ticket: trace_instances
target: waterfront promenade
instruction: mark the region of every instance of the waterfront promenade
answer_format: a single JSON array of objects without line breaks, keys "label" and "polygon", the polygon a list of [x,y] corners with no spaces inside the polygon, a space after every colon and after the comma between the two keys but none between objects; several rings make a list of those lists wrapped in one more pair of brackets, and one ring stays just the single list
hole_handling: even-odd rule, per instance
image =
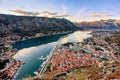
[{"label": "waterfront promenade", "polygon": [[38,77],[39,77],[43,76],[41,75],[44,74],[45,70],[46,72],[47,66],[48,65],[50,60],[56,51],[57,50],[57,46],[58,46],[56,41],[55,45],[50,53],[47,58],[45,62],[42,63],[44,63],[39,73],[38,72]]},{"label": "waterfront promenade", "polygon": [[45,72],[50,61],[52,57],[56,52],[56,51],[58,48],[60,42],[63,38],[63,37],[59,39],[55,44],[53,48],[47,58],[46,61],[43,62],[42,68],[40,68],[40,71],[37,75],[37,77],[41,78],[42,76]]},{"label": "waterfront promenade", "polygon": [[18,69],[17,71],[16,69],[16,71],[12,79],[12,80],[16,80],[16,79],[19,74],[18,74],[21,69],[23,65],[24,64],[21,64]]},{"label": "waterfront promenade", "polygon": [[55,43],[55,44],[53,48],[47,58],[45,62],[43,62],[42,69],[41,67],[39,74],[38,72],[38,76],[40,76],[41,78],[42,74],[44,74],[45,70],[46,72],[47,66],[49,63],[49,62],[54,54],[55,54],[57,49],[58,49],[59,44],[60,46],[60,41],[66,36],[62,37]]}]

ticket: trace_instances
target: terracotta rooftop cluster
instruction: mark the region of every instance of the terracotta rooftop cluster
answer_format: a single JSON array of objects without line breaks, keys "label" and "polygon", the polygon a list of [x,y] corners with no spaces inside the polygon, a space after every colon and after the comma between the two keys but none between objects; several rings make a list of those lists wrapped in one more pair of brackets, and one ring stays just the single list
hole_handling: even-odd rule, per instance
[{"label": "terracotta rooftop cluster", "polygon": [[101,60],[100,62],[99,58],[92,57],[91,54],[87,53],[82,53],[80,52],[76,53],[72,51],[66,50],[64,50],[59,53],[55,54],[51,60],[51,64],[52,62],[51,66],[51,70],[58,70],[59,72],[63,72],[68,70],[71,69],[75,69],[76,67],[76,69],[81,67],[84,66],[91,66],[97,64],[101,64]]},{"label": "terracotta rooftop cluster", "polygon": [[18,69],[23,63],[22,61],[16,61],[18,62],[14,62],[16,63],[14,64],[4,71],[5,72],[0,73],[0,77],[1,77],[7,80],[8,79],[12,78]]}]

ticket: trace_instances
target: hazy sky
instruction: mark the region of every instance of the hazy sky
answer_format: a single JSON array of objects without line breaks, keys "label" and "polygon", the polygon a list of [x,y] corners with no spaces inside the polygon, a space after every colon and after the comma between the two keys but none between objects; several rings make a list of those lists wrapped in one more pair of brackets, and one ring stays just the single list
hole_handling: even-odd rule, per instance
[{"label": "hazy sky", "polygon": [[40,16],[57,17],[64,17],[72,21],[87,21],[94,20],[107,19],[111,18],[116,19],[120,19],[120,0],[0,0],[0,13],[3,14],[11,14],[33,16]]}]

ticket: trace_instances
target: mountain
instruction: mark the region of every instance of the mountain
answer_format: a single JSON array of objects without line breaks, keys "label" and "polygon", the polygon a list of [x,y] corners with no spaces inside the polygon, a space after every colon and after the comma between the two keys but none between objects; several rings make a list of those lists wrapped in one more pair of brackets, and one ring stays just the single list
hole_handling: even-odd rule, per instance
[{"label": "mountain", "polygon": [[63,18],[61,19],[57,18],[53,18],[39,17],[22,16],[7,15],[1,14],[0,14],[0,36],[1,36],[9,34],[19,34],[25,36],[25,35],[29,36],[34,35],[37,33],[43,33],[45,34],[53,32],[69,31],[73,31],[78,29],[73,23],[68,20]]},{"label": "mountain", "polygon": [[108,19],[110,20],[104,20],[96,21],[88,22],[84,22],[76,23],[76,25],[80,28],[84,30],[120,30],[120,20]]}]

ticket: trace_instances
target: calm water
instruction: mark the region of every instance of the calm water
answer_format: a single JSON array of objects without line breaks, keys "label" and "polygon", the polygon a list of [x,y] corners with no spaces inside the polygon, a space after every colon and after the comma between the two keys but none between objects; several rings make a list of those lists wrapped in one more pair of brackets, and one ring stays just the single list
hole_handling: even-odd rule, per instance
[{"label": "calm water", "polygon": [[46,57],[45,56],[49,55],[50,51],[51,51],[55,44],[55,43],[59,43],[62,44],[60,43],[71,42],[80,42],[85,38],[89,37],[90,35],[87,34],[91,32],[84,32],[78,31],[73,33],[72,33],[61,39],[60,39],[61,37],[66,35],[67,34],[63,35],[57,35],[45,37],[32,39],[20,42],[18,42],[13,45],[15,49],[16,48],[19,49],[18,53],[13,57],[19,60],[23,60],[25,63],[22,68],[19,72],[19,74],[17,78],[18,79],[19,79],[30,76],[34,76],[34,73],[33,72],[38,70],[40,67],[40,66],[43,62],[43,60],[36,59],[41,56],[42,56]]}]

